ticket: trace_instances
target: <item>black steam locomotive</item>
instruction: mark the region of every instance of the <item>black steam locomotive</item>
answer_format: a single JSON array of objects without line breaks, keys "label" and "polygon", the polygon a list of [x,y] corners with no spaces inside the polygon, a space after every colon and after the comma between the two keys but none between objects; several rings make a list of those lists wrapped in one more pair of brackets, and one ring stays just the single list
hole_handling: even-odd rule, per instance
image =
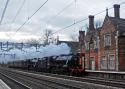
[{"label": "black steam locomotive", "polygon": [[24,60],[20,60],[8,62],[8,67],[13,68],[17,68],[29,70],[33,70],[38,71],[52,73],[62,74],[71,75],[77,75],[75,76],[81,75],[85,72],[84,65],[85,58],[83,53],[78,53],[76,54],[61,55],[57,56],[52,56],[40,58],[28,59]]}]

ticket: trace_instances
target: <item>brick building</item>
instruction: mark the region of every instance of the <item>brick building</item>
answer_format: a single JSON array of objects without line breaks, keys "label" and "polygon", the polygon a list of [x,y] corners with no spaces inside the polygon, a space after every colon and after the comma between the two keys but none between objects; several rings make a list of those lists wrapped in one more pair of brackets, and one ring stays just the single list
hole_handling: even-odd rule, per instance
[{"label": "brick building", "polygon": [[85,49],[86,65],[86,69],[93,70],[101,70],[118,71],[125,71],[125,19],[120,18],[120,5],[115,4],[114,7],[114,17],[110,17],[108,14],[108,10],[107,9],[106,15],[104,21],[102,25],[102,27],[94,29],[94,16],[90,15],[89,18],[89,27],[86,34],[84,38]]}]

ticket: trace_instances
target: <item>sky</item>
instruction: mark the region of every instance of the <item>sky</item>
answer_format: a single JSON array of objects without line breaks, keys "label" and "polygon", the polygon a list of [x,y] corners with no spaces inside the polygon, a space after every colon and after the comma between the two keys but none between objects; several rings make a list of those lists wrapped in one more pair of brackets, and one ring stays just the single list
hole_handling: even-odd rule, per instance
[{"label": "sky", "polygon": [[[12,41],[25,42],[26,40],[33,39],[42,39],[44,35],[45,29],[49,29],[53,31],[51,32],[56,34],[51,35],[56,38],[58,35],[60,40],[73,40],[72,36],[73,37],[78,37],[78,34],[79,30],[85,30],[86,32],[86,24],[88,24],[88,19],[81,22],[66,29],[61,29],[72,24],[75,22],[82,20],[86,18],[90,15],[94,15],[106,9],[107,8],[113,7],[113,4],[119,4],[125,1],[125,0],[49,0],[31,19],[29,19],[33,14],[46,0],[9,0],[8,6],[7,6],[4,17],[1,24],[0,25],[0,40],[3,41]],[[0,20],[2,15],[2,14],[7,0],[0,0]],[[104,12],[95,16],[95,21],[99,21],[97,20],[103,21],[106,13]],[[120,10],[120,14],[121,18],[125,18],[125,3],[123,5],[122,3]],[[114,16],[114,13],[112,8],[110,11],[109,9],[109,16]],[[28,20],[26,24],[18,31],[17,31],[20,26],[27,20]]]}]

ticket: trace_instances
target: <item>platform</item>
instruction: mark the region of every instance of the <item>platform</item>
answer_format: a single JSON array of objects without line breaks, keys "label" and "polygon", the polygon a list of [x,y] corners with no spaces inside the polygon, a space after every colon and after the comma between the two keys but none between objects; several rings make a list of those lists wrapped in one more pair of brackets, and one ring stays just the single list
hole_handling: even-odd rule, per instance
[{"label": "platform", "polygon": [[11,89],[9,86],[0,79],[0,89]]}]

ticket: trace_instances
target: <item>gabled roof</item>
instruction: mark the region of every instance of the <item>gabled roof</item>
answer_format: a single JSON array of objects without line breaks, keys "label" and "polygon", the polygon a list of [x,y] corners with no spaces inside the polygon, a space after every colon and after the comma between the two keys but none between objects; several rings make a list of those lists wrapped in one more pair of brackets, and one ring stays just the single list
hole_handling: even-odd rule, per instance
[{"label": "gabled roof", "polygon": [[90,31],[89,29],[85,37],[86,42],[87,41],[91,41],[89,40],[94,37],[100,33],[101,29],[105,23],[109,20],[111,21],[116,29],[117,31],[118,29],[120,33],[125,32],[125,19],[121,18],[111,17],[107,15],[106,15],[104,20],[103,23],[102,27],[95,29],[96,30],[92,30]]},{"label": "gabled roof", "polygon": [[125,19],[121,18],[109,17],[109,18],[114,24],[115,25],[125,25]]},{"label": "gabled roof", "polygon": [[118,29],[121,33],[121,31],[125,31],[125,19],[121,18],[112,17],[106,16],[103,23],[102,27],[103,27],[104,23],[109,20],[111,21],[116,28],[117,31]]},{"label": "gabled roof", "polygon": [[107,16],[105,17],[102,27],[107,20],[108,20],[112,21],[113,25],[117,28],[117,27],[121,29],[123,29],[124,28],[125,30],[125,19],[121,18],[111,17]]},{"label": "gabled roof", "polygon": [[120,31],[119,32],[119,36],[122,32],[125,32],[125,19],[112,17],[109,17],[109,18],[112,22],[116,28],[116,30]]},{"label": "gabled roof", "polygon": [[101,27],[97,28],[98,29],[88,31],[85,37],[85,41],[86,41],[90,42],[91,40],[97,38],[95,37],[99,36],[100,31]]}]

